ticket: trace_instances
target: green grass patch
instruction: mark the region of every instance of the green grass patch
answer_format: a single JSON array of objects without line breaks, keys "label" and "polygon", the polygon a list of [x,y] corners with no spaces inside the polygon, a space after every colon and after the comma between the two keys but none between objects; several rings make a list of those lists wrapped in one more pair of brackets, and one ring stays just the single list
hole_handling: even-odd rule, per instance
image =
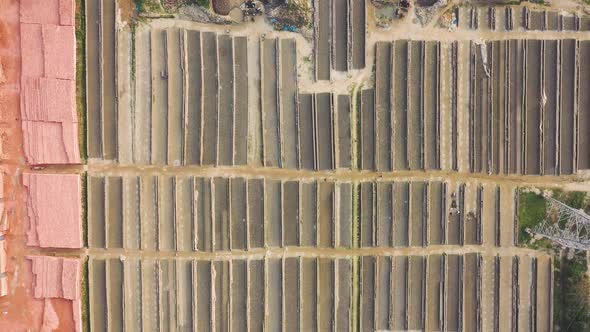
[{"label": "green grass patch", "polygon": [[[352,100],[351,105],[353,109],[351,109],[351,121],[352,143],[351,141],[352,147],[351,155],[352,160],[351,164],[353,169],[360,169],[361,167],[360,152],[362,147],[360,138],[361,132],[360,124],[361,114],[361,95],[362,85],[357,87],[353,87],[353,89],[350,93],[350,97]],[[352,189],[352,196],[353,238],[353,248],[360,248],[361,239],[360,214],[360,199],[361,187],[359,183],[354,183]]]},{"label": "green grass patch", "polygon": [[563,256],[555,258],[554,299],[554,322],[559,331],[588,331],[590,327],[590,299],[588,295],[590,290],[590,284],[586,272],[587,268],[586,252],[577,252],[571,259]]},{"label": "green grass patch", "polygon": [[82,283],[81,296],[82,301],[81,306],[83,327],[83,331],[90,332],[90,318],[89,313],[90,315],[89,296],[89,276],[88,261],[88,257],[84,257],[83,260]]},{"label": "green grass patch", "polygon": [[[351,110],[350,114],[351,126],[351,139],[352,149],[351,154],[352,161],[351,165],[354,170],[360,168],[360,124],[360,110],[361,86],[351,86],[349,92],[351,103]],[[350,331],[360,331],[361,326],[360,317],[361,295],[361,258],[355,255],[352,259],[352,289]],[[352,248],[360,248],[360,183],[352,183]]]},{"label": "green grass patch", "polygon": [[[554,302],[554,321],[555,329],[561,331],[590,331],[590,283],[587,273],[588,269],[586,251],[571,251],[566,256],[566,251],[555,245],[549,240],[545,238],[531,242],[531,235],[526,232],[526,228],[532,228],[547,218],[551,218],[552,214],[546,215],[547,205],[545,198],[527,188],[519,189],[518,196],[519,244],[533,249],[542,250],[554,256]],[[551,197],[575,209],[590,210],[589,196],[587,192],[573,191],[566,192],[558,189],[545,189],[544,193],[550,191]]]},{"label": "green grass patch", "polygon": [[352,259],[352,295],[351,312],[350,327],[350,331],[361,331],[360,313],[361,297],[361,260],[360,256],[354,256]]},{"label": "green grass patch", "polygon": [[588,193],[579,191],[571,191],[565,192],[561,190],[557,189],[553,191],[553,197],[558,200],[575,209],[580,209],[587,210],[590,208],[589,204],[589,200]]},{"label": "green grass patch", "polygon": [[360,183],[352,183],[352,223],[353,221],[352,228],[352,248],[360,248],[360,188]]},{"label": "green grass patch", "polygon": [[518,209],[519,231],[518,237],[520,245],[529,243],[531,239],[531,235],[526,232],[527,228],[531,229],[545,219],[546,205],[545,199],[537,193],[531,192],[520,191],[518,199]]},{"label": "green grass patch", "polygon": [[[352,290],[351,317],[351,331],[360,331],[360,324],[361,282],[362,282],[361,275],[361,256],[354,256],[352,259],[352,282],[351,280]],[[352,228],[352,248],[359,248],[360,246],[360,184],[356,183],[352,183],[352,219],[353,223]]]},{"label": "green grass patch", "polygon": [[132,84],[135,84],[136,72],[136,34],[138,22],[136,17],[134,17],[130,26],[131,34],[131,67],[130,72],[131,80]]},{"label": "green grass patch", "polygon": [[88,200],[87,196],[88,190],[87,191],[88,185],[88,177],[86,172],[81,175],[81,190],[82,190],[81,194],[82,202],[81,201],[82,209],[82,223],[83,243],[85,247],[88,247]]},{"label": "green grass patch", "polygon": [[[527,228],[531,229],[535,226],[543,221],[546,217],[546,203],[544,198],[540,195],[527,189],[519,189],[518,206],[519,234],[518,233],[519,244],[526,246],[533,249],[551,249],[552,243],[546,239],[536,240],[531,243],[531,235],[526,232]],[[590,198],[587,192],[575,191],[563,191],[559,189],[552,189],[551,196],[555,199],[575,209],[581,209],[587,212],[590,210]]]},{"label": "green grass patch", "polygon": [[354,104],[355,110],[353,114],[357,115],[352,119],[351,127],[352,125],[351,131],[355,133],[352,143],[354,147],[353,152],[353,156],[352,164],[353,168],[360,169],[361,167],[361,154],[360,152],[362,148],[360,139],[361,135],[361,125],[360,127],[361,119],[361,111],[360,113],[361,105],[361,95],[362,85],[357,88],[354,99]]},{"label": "green grass patch", "polygon": [[81,160],[84,164],[87,159],[87,145],[86,114],[86,78],[85,39],[85,1],[81,0],[76,0],[76,24],[75,28],[76,44],[76,55],[77,59],[76,64],[76,106],[78,118],[78,128],[79,146]]}]

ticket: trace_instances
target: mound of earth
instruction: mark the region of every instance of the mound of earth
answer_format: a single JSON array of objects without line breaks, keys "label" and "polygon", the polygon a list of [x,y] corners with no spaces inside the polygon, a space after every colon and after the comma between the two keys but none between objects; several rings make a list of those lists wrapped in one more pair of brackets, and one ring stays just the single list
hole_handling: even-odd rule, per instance
[{"label": "mound of earth", "polygon": [[220,15],[228,15],[232,8],[232,0],[212,0],[212,5],[214,12]]}]

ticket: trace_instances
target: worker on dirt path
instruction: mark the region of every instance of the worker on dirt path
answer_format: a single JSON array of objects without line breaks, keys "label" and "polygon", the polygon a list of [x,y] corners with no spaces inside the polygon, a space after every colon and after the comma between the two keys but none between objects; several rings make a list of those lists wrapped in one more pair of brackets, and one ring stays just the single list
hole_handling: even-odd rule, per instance
[{"label": "worker on dirt path", "polygon": [[409,1],[407,0],[400,0],[398,4],[398,8],[396,10],[396,14],[400,19],[405,17],[409,10],[410,6],[411,6]]},{"label": "worker on dirt path", "polygon": [[251,0],[245,0],[240,7],[244,15],[245,16],[254,17],[262,14],[262,7],[260,2],[259,1]]}]

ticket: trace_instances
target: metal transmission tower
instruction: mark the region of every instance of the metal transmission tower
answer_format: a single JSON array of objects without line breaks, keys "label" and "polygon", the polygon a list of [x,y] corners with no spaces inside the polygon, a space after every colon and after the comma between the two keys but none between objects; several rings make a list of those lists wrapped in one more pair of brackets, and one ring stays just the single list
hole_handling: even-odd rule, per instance
[{"label": "metal transmission tower", "polygon": [[535,235],[541,236],[559,244],[564,247],[588,251],[590,248],[590,216],[583,211],[575,209],[561,202],[550,197],[546,197],[547,206],[545,219],[530,231]]}]

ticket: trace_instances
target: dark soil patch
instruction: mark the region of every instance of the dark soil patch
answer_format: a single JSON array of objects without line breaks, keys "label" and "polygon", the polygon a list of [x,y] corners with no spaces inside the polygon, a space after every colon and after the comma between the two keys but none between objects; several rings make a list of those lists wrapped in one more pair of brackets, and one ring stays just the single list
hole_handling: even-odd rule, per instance
[{"label": "dark soil patch", "polygon": [[266,9],[272,9],[281,6],[285,4],[285,0],[264,0],[262,1]]},{"label": "dark soil patch", "polygon": [[212,5],[214,12],[220,15],[228,15],[232,8],[231,5],[231,0],[212,0]]},{"label": "dark soil patch", "polygon": [[435,4],[438,0],[417,0],[416,4],[421,7],[429,7]]},{"label": "dark soil patch", "polygon": [[137,7],[136,6],[135,1],[131,0],[119,0],[119,2],[118,2],[121,14],[121,20],[127,22],[131,22],[132,17],[136,14]]}]

